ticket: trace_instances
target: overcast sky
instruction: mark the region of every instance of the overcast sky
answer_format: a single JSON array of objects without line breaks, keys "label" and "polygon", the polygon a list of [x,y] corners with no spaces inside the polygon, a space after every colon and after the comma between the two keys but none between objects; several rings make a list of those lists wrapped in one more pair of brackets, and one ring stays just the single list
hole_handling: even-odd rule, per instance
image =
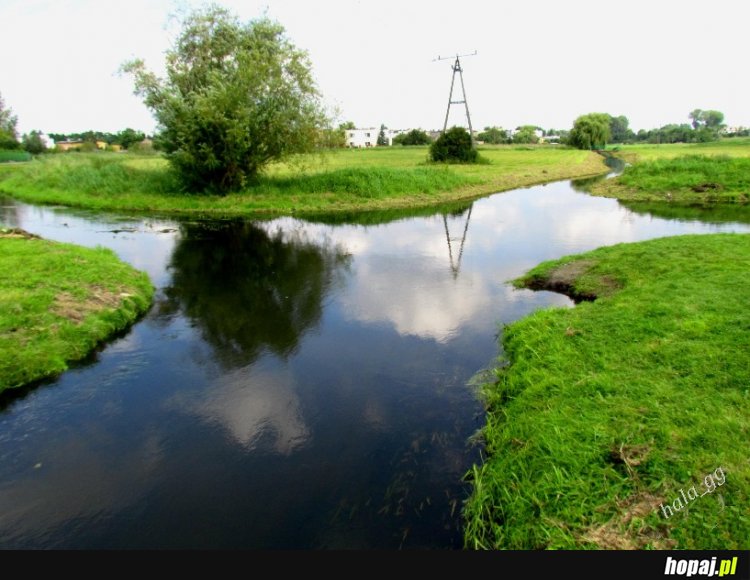
[{"label": "overcast sky", "polygon": [[[687,114],[694,108],[721,110],[728,124],[750,126],[750,76],[747,65],[750,4],[747,0],[677,1],[655,0],[604,1],[366,0],[221,0],[244,20],[256,18],[264,13],[284,25],[293,43],[309,52],[318,84],[327,104],[340,108],[342,120],[351,120],[359,127],[386,125],[392,128],[442,128],[452,72],[449,61],[433,62],[436,56],[479,51],[463,62],[466,88],[474,127],[532,124],[548,128],[569,128],[578,115],[593,112],[627,115],[634,130],[688,121]],[[203,2],[159,0],[0,0],[0,93],[19,118],[19,131],[74,132],[89,130],[117,131],[128,126],[151,133],[155,124],[148,110],[132,93],[132,79],[116,75],[121,62],[141,56],[154,71],[163,70],[163,55],[178,30],[168,16]],[[465,120],[454,105],[450,121],[460,124]]]}]

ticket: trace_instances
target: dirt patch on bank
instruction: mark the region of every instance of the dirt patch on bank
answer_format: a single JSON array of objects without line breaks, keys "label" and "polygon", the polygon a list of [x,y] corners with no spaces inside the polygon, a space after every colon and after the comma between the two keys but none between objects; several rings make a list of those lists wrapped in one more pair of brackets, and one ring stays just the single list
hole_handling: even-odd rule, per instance
[{"label": "dirt patch on bank", "polygon": [[36,235],[19,228],[0,228],[0,239],[42,239]]},{"label": "dirt patch on bank", "polygon": [[83,299],[78,298],[67,292],[62,292],[56,295],[52,311],[57,315],[65,318],[79,324],[90,314],[108,308],[117,308],[123,299],[128,297],[130,294],[119,292],[113,292],[99,286],[93,286],[88,289],[88,295]]},{"label": "dirt patch on bank", "polygon": [[534,290],[546,290],[561,293],[568,296],[576,302],[593,301],[599,297],[611,294],[621,288],[622,284],[612,276],[604,275],[596,277],[596,291],[583,291],[575,287],[576,282],[590,271],[597,263],[592,260],[578,260],[561,265],[548,272],[545,277],[534,278],[526,282],[525,287]]},{"label": "dirt patch on bank", "polygon": [[[596,545],[598,549],[613,550],[630,550],[643,549],[649,547],[662,550],[667,549],[673,549],[677,542],[668,536],[668,530],[666,526],[654,527],[642,524],[642,520],[658,509],[664,499],[649,493],[641,492],[621,501],[617,502],[618,514],[605,524],[592,527],[581,536],[582,540]],[[639,520],[637,525],[633,520]]]}]

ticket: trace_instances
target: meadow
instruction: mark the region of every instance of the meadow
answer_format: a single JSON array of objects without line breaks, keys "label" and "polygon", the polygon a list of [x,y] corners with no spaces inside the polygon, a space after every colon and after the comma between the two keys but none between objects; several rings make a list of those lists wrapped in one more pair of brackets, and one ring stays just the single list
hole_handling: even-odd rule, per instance
[{"label": "meadow", "polygon": [[[473,548],[550,549],[747,549],[750,545],[750,467],[747,460],[747,443],[750,433],[750,351],[746,347],[750,319],[745,282],[750,276],[750,240],[746,234],[719,234],[674,237],[601,248],[588,253],[541,264],[515,283],[521,287],[562,291],[583,301],[570,309],[544,309],[504,328],[502,341],[504,354],[482,390],[489,411],[482,434],[489,457],[470,474],[475,489],[466,507],[466,545]],[[709,489],[719,467],[726,481]],[[700,496],[686,501],[680,490],[689,497],[693,488]]]},{"label": "meadow", "polygon": [[273,165],[261,176],[242,191],[222,196],[182,192],[166,161],[162,157],[103,153],[42,156],[27,164],[0,168],[0,191],[27,202],[111,210],[211,215],[292,214],[363,211],[425,207],[443,203],[468,200],[499,191],[550,181],[601,174],[607,170],[600,156],[591,152],[553,147],[500,147],[480,148],[484,163],[472,165],[438,165],[427,162],[427,147],[400,147],[359,150],[346,149],[298,157],[287,163]]},{"label": "meadow", "polygon": [[146,275],[121,262],[110,249],[90,249],[43,240],[17,230],[0,228],[0,306],[0,392],[60,373],[67,369],[70,362],[84,358],[101,342],[134,322],[150,305],[153,289]]},{"label": "meadow", "polygon": [[616,147],[612,154],[631,163],[618,178],[595,183],[589,190],[591,194],[637,202],[666,202],[680,204],[698,204],[711,205],[719,203],[745,203],[750,201],[750,139],[727,139],[719,142],[700,144],[636,145]]}]

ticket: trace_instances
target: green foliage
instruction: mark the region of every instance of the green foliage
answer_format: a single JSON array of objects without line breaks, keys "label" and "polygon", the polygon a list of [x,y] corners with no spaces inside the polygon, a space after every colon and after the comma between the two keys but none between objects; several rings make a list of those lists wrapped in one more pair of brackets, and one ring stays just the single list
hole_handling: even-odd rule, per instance
[{"label": "green foliage", "polygon": [[22,146],[25,151],[34,155],[43,153],[47,150],[46,144],[41,137],[42,133],[39,131],[31,131],[31,133],[24,135],[22,139]]},{"label": "green foliage", "polygon": [[347,121],[339,125],[339,129],[344,130],[352,130],[356,129],[356,125],[351,121]]},{"label": "green foliage", "polygon": [[0,150],[11,150],[19,148],[18,136],[16,127],[17,123],[17,117],[13,113],[11,109],[6,107],[1,93],[0,95]]},{"label": "green foliage", "polygon": [[115,138],[111,143],[120,145],[126,149],[129,149],[133,146],[143,141],[147,136],[143,133],[130,128],[126,128],[118,133]]},{"label": "green foliage", "polygon": [[341,149],[301,156],[292,163],[274,164],[242,191],[223,196],[187,195],[181,192],[179,181],[162,156],[144,156],[132,151],[126,155],[107,153],[40,156],[34,163],[2,166],[0,170],[0,192],[34,203],[58,204],[92,209],[225,216],[249,216],[264,213],[301,215],[310,213],[368,211],[396,208],[428,207],[443,203],[477,198],[483,195],[542,182],[600,174],[607,170],[600,156],[572,149],[487,148],[483,151],[481,164],[443,166],[426,162],[427,147],[374,148],[363,150]]},{"label": "green foliage", "polygon": [[629,128],[629,120],[623,115],[615,117],[611,115],[609,124],[611,136],[611,141],[615,143],[623,143],[628,142],[634,139],[635,135]]},{"label": "green foliage", "polygon": [[314,149],[325,121],[306,52],[296,48],[286,37],[282,26],[265,18],[244,24],[222,7],[212,6],[188,15],[175,45],[168,51],[166,61],[167,77],[163,80],[147,70],[141,59],[125,64],[123,70],[134,75],[137,94],[141,95],[161,126],[161,141],[168,158],[185,186],[191,191],[212,191],[225,192],[241,189],[271,162]]},{"label": "green foliage", "polygon": [[[677,202],[750,202],[750,157],[741,157],[690,155],[671,159],[660,159],[638,162],[627,167],[621,175],[605,184],[607,188],[602,190],[611,192],[624,199],[649,201],[666,200]],[[593,191],[597,192],[596,186]]]},{"label": "green foliage", "polygon": [[453,127],[441,135],[430,147],[430,156],[433,162],[462,163],[476,163],[478,159],[478,153],[473,145],[471,137],[466,129],[459,127]]},{"label": "green foliage", "polygon": [[18,150],[17,149],[11,150],[0,150],[0,163],[9,162],[19,162],[28,161],[32,159],[31,154],[26,151]]},{"label": "green foliage", "polygon": [[378,135],[377,142],[376,141],[377,146],[388,146],[389,142],[385,132],[387,128],[384,124],[381,124],[380,130]]},{"label": "green foliage", "polygon": [[319,141],[319,147],[326,149],[331,149],[346,147],[346,134],[344,129],[326,128],[321,130]]},{"label": "green foliage", "polygon": [[691,119],[693,128],[697,130],[702,127],[715,130],[721,129],[724,118],[724,114],[719,111],[713,110],[707,110],[695,109],[687,116]]},{"label": "green foliage", "polygon": [[[532,549],[610,548],[747,549],[749,539],[750,466],[747,461],[747,434],[750,429],[750,354],[746,280],[750,277],[750,240],[745,234],[683,236],[612,246],[538,266],[516,283],[537,288],[571,286],[574,293],[599,295],[595,302],[583,302],[573,308],[541,310],[503,329],[504,360],[483,390],[489,410],[482,434],[489,459],[473,470],[473,493],[466,508],[466,545],[477,548]],[[693,485],[700,490],[704,477],[721,466],[726,474],[726,485],[690,503],[690,507],[665,518],[659,506],[670,504]]]},{"label": "green foliage", "polygon": [[611,134],[610,129],[610,121],[611,117],[605,113],[591,113],[577,118],[571,131],[568,140],[569,144],[579,149],[603,149],[610,138]]},{"label": "green foliage", "polygon": [[492,127],[485,127],[483,132],[478,134],[477,139],[487,144],[505,144],[510,142],[507,132],[503,128],[494,126]]},{"label": "green foliage", "polygon": [[533,144],[538,143],[539,139],[536,133],[538,127],[529,125],[525,125],[518,128],[517,132],[512,136],[512,142],[516,144]]},{"label": "green foliage", "polygon": [[424,131],[420,129],[413,129],[408,132],[400,134],[393,138],[393,144],[407,146],[428,145],[432,143],[430,136]]},{"label": "green foliage", "polygon": [[112,251],[105,249],[91,249],[37,239],[29,239],[14,231],[0,229],[0,306],[0,391],[65,371],[68,362],[83,358],[101,341],[126,327],[149,307],[153,289],[146,275],[121,262]]}]

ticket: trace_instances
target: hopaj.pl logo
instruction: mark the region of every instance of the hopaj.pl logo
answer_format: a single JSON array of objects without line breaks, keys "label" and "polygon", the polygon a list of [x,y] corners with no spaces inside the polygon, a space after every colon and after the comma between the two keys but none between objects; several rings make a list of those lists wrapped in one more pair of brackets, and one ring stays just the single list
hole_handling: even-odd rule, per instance
[{"label": "hopaj.pl logo", "polygon": [[717,557],[701,560],[675,559],[667,557],[664,575],[683,575],[688,577],[695,576],[734,576],[736,571],[738,558],[726,559],[719,560],[717,568]]}]

